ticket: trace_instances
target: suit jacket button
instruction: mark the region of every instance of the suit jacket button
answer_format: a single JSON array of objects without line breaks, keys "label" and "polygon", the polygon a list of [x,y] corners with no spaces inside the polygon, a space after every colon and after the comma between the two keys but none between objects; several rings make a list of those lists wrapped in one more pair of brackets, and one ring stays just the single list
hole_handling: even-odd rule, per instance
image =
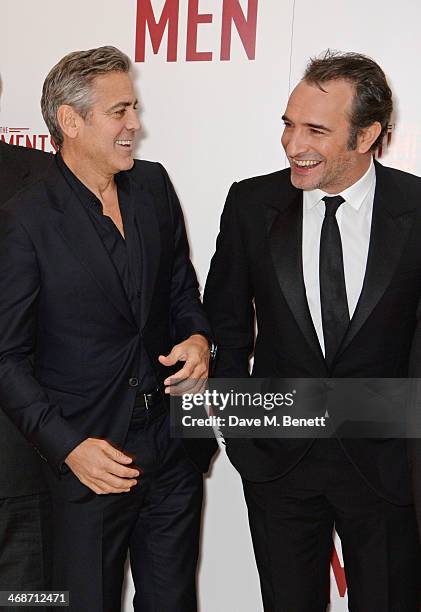
[{"label": "suit jacket button", "polygon": [[128,382],[130,387],[137,387],[139,383],[139,382],[138,378],[134,377],[131,377]]}]

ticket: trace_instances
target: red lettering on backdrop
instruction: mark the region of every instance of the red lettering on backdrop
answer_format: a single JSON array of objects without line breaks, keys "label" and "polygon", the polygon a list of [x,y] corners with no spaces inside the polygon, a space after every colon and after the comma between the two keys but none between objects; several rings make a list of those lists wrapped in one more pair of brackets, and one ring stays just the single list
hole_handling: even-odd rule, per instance
[{"label": "red lettering on backdrop", "polygon": [[197,52],[197,45],[198,25],[205,23],[212,23],[212,14],[199,14],[199,0],[189,0],[188,7],[187,39],[186,46],[186,61],[212,61],[213,56],[212,52]]},{"label": "red lettering on backdrop", "polygon": [[333,572],[337,586],[340,597],[345,597],[347,589],[347,585],[346,580],[344,569],[340,562],[335,546],[333,546],[332,551],[331,563]]},{"label": "red lettering on backdrop", "polygon": [[222,21],[221,44],[221,50],[220,59],[226,61],[231,59],[232,23],[234,22],[247,56],[249,60],[254,60],[256,51],[257,18],[258,6],[258,0],[248,0],[247,19],[245,16],[240,5],[239,0],[224,0],[223,5]]},{"label": "red lettering on backdrop", "polygon": [[[56,152],[57,148],[51,136],[47,134],[33,134],[32,136],[28,135],[20,134],[9,134],[8,138],[7,140],[4,132],[0,136],[0,140],[9,144],[13,145],[24,146],[27,148],[31,148],[38,149],[42,151],[47,151],[47,146],[49,143],[50,147],[49,152]],[[24,142],[21,141],[24,139]]]},{"label": "red lettering on backdrop", "polygon": [[36,148],[36,135],[32,135],[32,141],[30,135],[26,135],[26,139],[25,146],[28,148]]},{"label": "red lettering on backdrop", "polygon": [[[135,55],[135,62],[145,62],[146,30],[148,29],[154,55],[157,54],[161,46],[165,31],[167,30],[167,62],[177,62],[178,48],[179,8],[179,0],[166,0],[158,21],[155,17],[152,5],[153,0],[137,0],[136,42]],[[239,0],[222,0],[222,12],[220,58],[223,62],[231,59],[232,30],[234,24],[244,49],[249,60],[254,60],[256,55],[258,0],[248,0],[247,7],[247,18],[243,11]],[[203,24],[211,24],[214,16],[210,13],[199,13],[199,0],[188,0],[187,32],[186,49],[186,61],[213,61],[213,51],[197,51],[198,33],[198,25]]]},{"label": "red lettering on backdrop", "polygon": [[[46,150],[46,142],[45,142],[48,137],[48,135],[42,135],[42,133],[39,137],[41,141],[41,150],[44,151]],[[52,145],[52,141],[50,139],[50,141]]]},{"label": "red lettering on backdrop", "polygon": [[151,3],[151,0],[137,0],[136,48],[135,51],[135,62],[145,62],[146,32],[146,26],[147,24],[154,54],[157,54],[162,41],[165,29],[168,27],[167,62],[177,62],[178,32],[179,6],[179,0],[166,0],[164,7],[158,22],[156,21]]}]

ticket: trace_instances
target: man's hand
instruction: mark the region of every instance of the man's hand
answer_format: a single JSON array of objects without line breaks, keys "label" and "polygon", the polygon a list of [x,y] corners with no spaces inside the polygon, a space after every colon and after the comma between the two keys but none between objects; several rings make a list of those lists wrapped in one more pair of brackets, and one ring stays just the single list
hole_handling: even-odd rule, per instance
[{"label": "man's hand", "polygon": [[137,484],[136,478],[140,475],[139,469],[127,466],[133,462],[132,458],[115,448],[105,440],[93,438],[87,438],[71,451],[64,461],[80,481],[94,492],[98,494],[121,493],[130,491],[131,487]]},{"label": "man's hand", "polygon": [[204,387],[208,377],[210,353],[208,340],[200,334],[194,334],[184,341],[174,346],[168,356],[159,356],[159,362],[165,366],[173,366],[179,361],[185,362],[184,366],[176,373],[164,381],[166,387],[165,392],[166,394],[180,395],[184,393],[199,393]]}]

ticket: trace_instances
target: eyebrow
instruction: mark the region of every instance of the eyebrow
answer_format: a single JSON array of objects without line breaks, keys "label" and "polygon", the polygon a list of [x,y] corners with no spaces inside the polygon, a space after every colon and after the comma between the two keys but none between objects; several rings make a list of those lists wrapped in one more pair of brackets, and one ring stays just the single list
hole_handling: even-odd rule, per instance
[{"label": "eyebrow", "polygon": [[[332,130],[324,125],[320,124],[309,123],[305,123],[304,125],[311,128],[322,130],[328,132],[332,132]],[[293,123],[286,115],[282,115],[282,120],[286,122]]]},{"label": "eyebrow", "polygon": [[138,99],[137,99],[132,103],[133,102],[124,101],[118,102],[108,109],[108,112],[112,112],[118,109],[119,108],[125,108],[133,105],[134,106],[138,105]]}]

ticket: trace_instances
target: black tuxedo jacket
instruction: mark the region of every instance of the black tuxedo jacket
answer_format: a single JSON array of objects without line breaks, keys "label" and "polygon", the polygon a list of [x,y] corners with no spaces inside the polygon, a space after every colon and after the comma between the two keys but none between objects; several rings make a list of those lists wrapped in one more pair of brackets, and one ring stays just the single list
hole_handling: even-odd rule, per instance
[{"label": "black tuxedo jacket", "polygon": [[[23,437],[7,416],[0,409],[0,498],[29,495],[44,491],[46,486],[42,475],[39,456]],[[52,161],[52,156],[37,150],[9,145],[0,140],[0,207],[4,205],[14,194],[41,176],[47,169]]]},{"label": "black tuxedo jacket", "polygon": [[[205,290],[205,304],[219,348],[215,377],[248,377],[249,356],[254,351],[253,376],[288,378],[371,378],[406,377],[421,290],[421,178],[376,164],[376,187],[368,259],[362,292],[347,333],[329,371],[322,353],[307,304],[302,267],[302,191],[292,187],[289,169],[246,180],[231,187],[221,221],[221,227]],[[411,500],[405,441],[394,439],[360,440],[345,439],[340,443],[370,485],[386,498],[401,505]],[[274,479],[284,474],[300,461],[312,442],[304,439],[292,440],[233,439],[227,441],[227,452],[232,462],[246,479],[261,481]],[[256,313],[258,334],[254,343],[254,317]]]},{"label": "black tuxedo jacket", "polygon": [[[128,381],[138,373],[139,343],[143,341],[161,382],[170,372],[158,363],[158,356],[169,352],[173,345],[197,331],[210,334],[209,325],[200,301],[196,276],[190,260],[182,213],[176,195],[165,171],[160,164],[137,160],[128,174],[142,243],[142,287],[140,320],[135,319],[118,274],[87,213],[55,164],[47,176],[19,194],[0,213],[0,400],[5,410],[27,438],[34,443],[56,473],[52,483],[58,493],[70,499],[88,492],[72,473],[60,474],[61,464],[69,452],[86,437],[104,438],[123,449],[137,390]],[[192,445],[186,442],[191,459],[204,472],[217,445],[214,440],[195,440]]]}]

